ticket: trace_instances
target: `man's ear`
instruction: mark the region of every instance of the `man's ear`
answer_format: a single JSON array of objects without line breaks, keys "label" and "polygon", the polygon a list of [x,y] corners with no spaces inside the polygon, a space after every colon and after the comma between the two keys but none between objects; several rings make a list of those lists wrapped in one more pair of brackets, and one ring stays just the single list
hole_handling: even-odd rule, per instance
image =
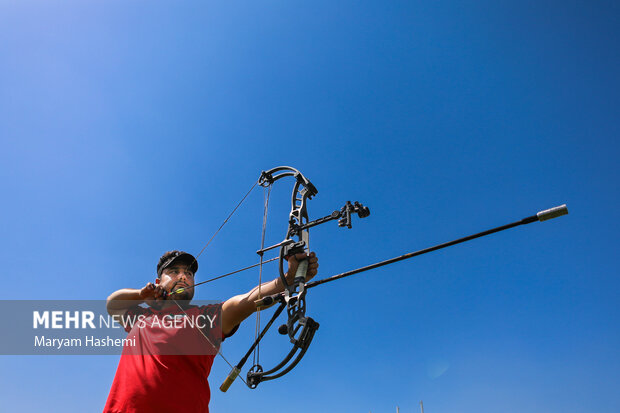
[{"label": "man's ear", "polygon": [[155,283],[157,286],[160,282],[160,278],[156,278]]}]

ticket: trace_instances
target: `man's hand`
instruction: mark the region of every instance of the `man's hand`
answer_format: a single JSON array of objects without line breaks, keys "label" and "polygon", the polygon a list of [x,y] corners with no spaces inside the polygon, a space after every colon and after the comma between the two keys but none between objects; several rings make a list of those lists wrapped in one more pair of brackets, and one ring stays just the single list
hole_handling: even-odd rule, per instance
[{"label": "man's hand", "polygon": [[316,275],[318,271],[318,259],[315,253],[311,252],[309,256],[305,253],[300,253],[292,256],[288,258],[288,270],[286,276],[287,282],[292,283],[294,280],[297,269],[300,261],[304,259],[308,259],[308,269],[306,275],[306,281],[308,281]]},{"label": "man's hand", "polygon": [[167,291],[160,285],[149,282],[147,285],[140,290],[140,298],[148,305],[155,308],[161,307],[163,303],[167,296]]}]

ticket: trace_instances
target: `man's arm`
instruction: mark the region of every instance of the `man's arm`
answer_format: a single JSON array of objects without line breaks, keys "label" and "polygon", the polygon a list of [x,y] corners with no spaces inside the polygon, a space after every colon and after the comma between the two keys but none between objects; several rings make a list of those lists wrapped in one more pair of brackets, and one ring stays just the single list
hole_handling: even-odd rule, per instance
[{"label": "man's arm", "polygon": [[143,289],[124,289],[118,290],[113,293],[107,298],[106,305],[107,312],[112,316],[123,316],[128,309],[139,305],[144,302],[151,303],[158,300],[162,300],[164,296],[164,290],[159,286],[149,282]]},{"label": "man's arm", "polygon": [[[222,332],[226,335],[230,333],[234,328],[256,311],[255,301],[262,297],[279,293],[284,291],[284,286],[280,277],[260,285],[260,297],[259,296],[259,286],[244,294],[238,295],[231,298],[224,302],[222,306]],[[305,253],[301,253],[289,258],[288,263],[288,270],[286,274],[287,281],[292,283],[300,260],[308,258],[309,262],[306,279],[308,281],[317,274],[318,266],[318,260],[315,253],[310,253],[309,258]]]}]

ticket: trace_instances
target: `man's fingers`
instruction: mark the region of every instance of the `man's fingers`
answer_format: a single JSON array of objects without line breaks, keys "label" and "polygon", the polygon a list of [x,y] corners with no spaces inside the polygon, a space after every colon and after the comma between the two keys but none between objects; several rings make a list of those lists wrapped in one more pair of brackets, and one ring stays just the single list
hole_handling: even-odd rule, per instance
[{"label": "man's fingers", "polygon": [[307,254],[306,252],[302,252],[294,255],[294,257],[297,261],[301,261],[305,259],[309,259],[310,262],[317,261],[316,255],[315,252],[310,252],[310,254]]},{"label": "man's fingers", "polygon": [[154,294],[155,289],[155,285],[150,282],[145,285],[145,287],[141,289],[140,294],[141,298],[146,299],[152,298]]},{"label": "man's fingers", "polygon": [[318,263],[311,265],[310,266],[308,272],[312,275],[314,276],[315,275],[318,273]]},{"label": "man's fingers", "polygon": [[306,275],[308,279],[316,275],[318,271],[318,259],[315,252],[305,253],[307,252],[303,252],[290,256],[288,259],[289,269],[289,273],[295,273],[299,262],[304,260],[308,260],[308,268]]},{"label": "man's fingers", "polygon": [[165,299],[166,294],[167,292],[162,286],[158,285],[155,289],[155,299]]},{"label": "man's fingers", "polygon": [[309,263],[308,271],[307,275],[310,277],[314,277],[317,273],[319,264],[318,263],[318,258],[317,258],[315,253],[311,252],[308,259]]}]

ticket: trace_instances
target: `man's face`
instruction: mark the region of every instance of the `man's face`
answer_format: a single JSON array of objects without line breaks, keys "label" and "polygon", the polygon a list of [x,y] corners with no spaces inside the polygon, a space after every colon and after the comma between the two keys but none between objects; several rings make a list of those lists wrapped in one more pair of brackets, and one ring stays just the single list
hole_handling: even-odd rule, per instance
[{"label": "man's face", "polygon": [[170,293],[182,288],[184,288],[183,291],[172,295],[172,298],[179,300],[191,300],[194,295],[194,274],[189,268],[188,263],[179,262],[175,262],[163,271],[158,283]]}]

